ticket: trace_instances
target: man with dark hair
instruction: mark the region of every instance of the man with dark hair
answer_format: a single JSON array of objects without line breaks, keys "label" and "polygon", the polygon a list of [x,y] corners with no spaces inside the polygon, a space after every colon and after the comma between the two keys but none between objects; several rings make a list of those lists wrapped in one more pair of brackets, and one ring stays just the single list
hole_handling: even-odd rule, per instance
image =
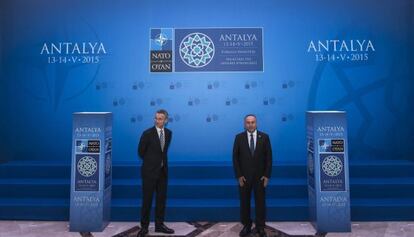
[{"label": "man with dark hair", "polygon": [[142,159],[143,161],[141,169],[142,183],[142,191],[143,195],[142,199],[141,220],[141,229],[138,233],[137,237],[145,237],[148,233],[148,228],[150,220],[150,213],[154,191],[156,193],[155,228],[155,232],[160,232],[168,234],[173,234],[175,231],[167,227],[164,222],[167,188],[168,161],[167,154],[173,133],[168,129],[165,126],[168,120],[168,114],[166,110],[161,109],[156,112],[154,120],[155,126],[152,127],[144,131],[141,136],[138,147],[138,154]]},{"label": "man with dark hair", "polygon": [[272,151],[269,136],[262,132],[257,130],[256,116],[252,114],[247,114],[244,119],[245,132],[239,133],[235,138],[233,149],[233,164],[236,178],[238,179],[240,195],[240,210],[241,220],[243,227],[239,235],[242,237],[250,234],[252,225],[252,221],[250,215],[250,210],[251,192],[254,191],[256,216],[256,230],[260,237],[266,237],[265,229],[265,189],[269,181],[271,175],[272,163]]}]

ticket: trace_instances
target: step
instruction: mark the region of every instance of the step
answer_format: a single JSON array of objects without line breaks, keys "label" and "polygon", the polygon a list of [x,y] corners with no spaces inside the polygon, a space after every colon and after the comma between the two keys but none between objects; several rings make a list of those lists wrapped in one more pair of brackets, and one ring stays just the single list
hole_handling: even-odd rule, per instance
[{"label": "step", "polygon": [[[0,179],[5,178],[70,178],[71,169],[69,163],[50,162],[52,163],[38,162],[8,162],[10,163],[0,164]],[[202,162],[178,162],[169,164],[169,178],[234,178],[234,171],[230,162],[214,162],[210,163]],[[141,164],[138,162],[118,162],[113,164],[113,179],[136,179],[141,178]],[[272,167],[272,175],[275,177],[282,177],[286,176],[294,178],[295,177],[306,177],[306,167],[303,165],[287,163]]]},{"label": "step", "polygon": [[[70,164],[57,161],[10,161],[12,162],[0,164],[0,179],[27,178],[70,178]],[[231,162],[170,162],[169,167],[169,177],[180,179],[199,179],[204,178],[208,179],[215,178],[223,179],[230,178],[234,178],[234,172]],[[414,177],[414,161],[369,161],[365,162],[350,162],[350,178],[365,178],[374,177],[379,178],[402,177]],[[283,177],[288,178],[306,178],[306,165],[303,163],[275,162],[272,171],[272,177],[277,178]],[[113,179],[140,179],[141,162],[119,161],[113,163]]]},{"label": "step", "polygon": [[[34,197],[32,198],[64,198],[69,197],[70,183],[70,179],[0,179],[0,197],[7,198]],[[235,179],[173,179],[169,180],[168,189],[168,196],[171,198],[182,198],[191,197],[194,199],[219,198],[231,198],[238,195],[238,190]],[[380,179],[354,178],[350,180],[351,184],[350,194],[352,198],[414,198],[414,178],[396,178]],[[307,198],[307,192],[306,179],[298,179],[280,178],[271,180],[267,189],[267,198]],[[112,192],[114,198],[141,198],[142,179],[115,179],[113,182],[113,188]]]},{"label": "step", "polygon": [[[238,221],[239,215],[239,199],[207,199],[203,200],[183,199],[168,199],[167,203],[166,218],[167,221],[200,221],[204,220],[213,221]],[[69,199],[0,199],[0,219],[33,220],[68,220],[69,216]],[[382,221],[386,220],[391,221],[412,220],[414,217],[414,199],[355,199],[351,201],[351,215],[353,221],[360,221],[375,220]],[[308,206],[307,199],[267,199],[267,221],[301,221],[308,220]],[[139,221],[141,199],[115,199],[112,201],[111,218],[112,221]],[[254,208],[254,201],[252,205]]]},{"label": "step", "polygon": [[[204,220],[221,220],[234,221],[238,219],[239,211],[239,200],[233,199],[208,199],[195,201],[191,199],[167,199],[167,221],[181,221],[185,220],[189,221]],[[67,220],[69,216],[69,199],[29,199],[0,199],[0,219],[19,219],[42,220]],[[283,217],[282,214],[287,214],[286,218],[307,218],[307,199],[280,200],[272,199],[267,199],[268,212],[275,214],[270,214],[269,218]],[[112,220],[117,221],[138,220],[140,211],[141,199],[114,199],[112,202]]]},{"label": "step", "polygon": [[[56,179],[52,180],[44,179],[4,179],[0,181],[0,197],[9,198],[29,197],[38,198],[62,198],[69,197],[70,191],[70,180],[66,179]],[[235,179],[199,179],[197,180],[171,179],[168,185],[168,196],[172,198],[182,198],[191,197],[194,199],[217,198],[231,198],[238,194],[237,184]],[[306,180],[302,179],[279,179],[270,182],[267,190],[267,196],[273,198],[300,198],[307,197],[307,193]],[[142,179],[131,179],[121,180],[113,180],[112,194],[114,198],[138,198],[142,197]]]}]

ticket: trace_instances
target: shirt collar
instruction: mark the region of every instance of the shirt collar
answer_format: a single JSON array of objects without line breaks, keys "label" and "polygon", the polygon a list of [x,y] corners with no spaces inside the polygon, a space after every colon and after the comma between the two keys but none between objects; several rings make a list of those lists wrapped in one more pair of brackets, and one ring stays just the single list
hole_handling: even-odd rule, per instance
[{"label": "shirt collar", "polygon": [[162,131],[160,130],[164,130],[164,126],[163,128],[158,128],[160,127],[155,126],[157,130],[158,134],[159,133]]},{"label": "shirt collar", "polygon": [[[252,133],[254,137],[255,136],[257,135],[257,129]],[[247,130],[247,134],[250,136],[251,133],[248,131]]]}]

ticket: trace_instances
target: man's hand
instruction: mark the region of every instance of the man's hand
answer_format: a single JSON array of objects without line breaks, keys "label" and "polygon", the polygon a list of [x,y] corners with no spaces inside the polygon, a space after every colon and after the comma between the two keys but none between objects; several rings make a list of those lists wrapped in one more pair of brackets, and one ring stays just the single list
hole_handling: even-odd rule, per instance
[{"label": "man's hand", "polygon": [[268,185],[269,179],[267,177],[263,176],[262,175],[261,179],[263,182],[264,187],[266,187]]},{"label": "man's hand", "polygon": [[239,177],[238,179],[240,187],[243,187],[246,181],[245,177],[243,176]]}]

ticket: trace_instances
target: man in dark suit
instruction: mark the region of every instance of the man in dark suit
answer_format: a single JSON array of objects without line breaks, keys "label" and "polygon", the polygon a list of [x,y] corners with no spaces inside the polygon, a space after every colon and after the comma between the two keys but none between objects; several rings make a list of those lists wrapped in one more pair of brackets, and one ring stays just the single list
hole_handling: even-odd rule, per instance
[{"label": "man in dark suit", "polygon": [[168,161],[167,154],[173,133],[168,129],[164,127],[168,120],[168,115],[167,111],[161,109],[156,112],[154,120],[155,126],[144,131],[141,136],[138,147],[138,154],[143,160],[141,169],[143,198],[142,198],[141,221],[141,229],[138,233],[137,237],[145,237],[148,233],[148,228],[150,220],[150,213],[154,191],[156,194],[155,227],[155,231],[169,234],[173,234],[175,231],[167,227],[164,222],[167,188]]},{"label": "man in dark suit", "polygon": [[240,212],[243,228],[240,233],[241,237],[250,234],[252,225],[252,221],[250,215],[250,210],[251,192],[254,191],[255,200],[256,222],[256,230],[260,237],[266,237],[265,229],[265,189],[269,181],[271,175],[272,163],[272,151],[269,136],[266,134],[257,130],[256,115],[250,114],[244,117],[244,124],[246,131],[236,135],[233,148],[233,164],[236,178],[238,178],[240,195]]}]

